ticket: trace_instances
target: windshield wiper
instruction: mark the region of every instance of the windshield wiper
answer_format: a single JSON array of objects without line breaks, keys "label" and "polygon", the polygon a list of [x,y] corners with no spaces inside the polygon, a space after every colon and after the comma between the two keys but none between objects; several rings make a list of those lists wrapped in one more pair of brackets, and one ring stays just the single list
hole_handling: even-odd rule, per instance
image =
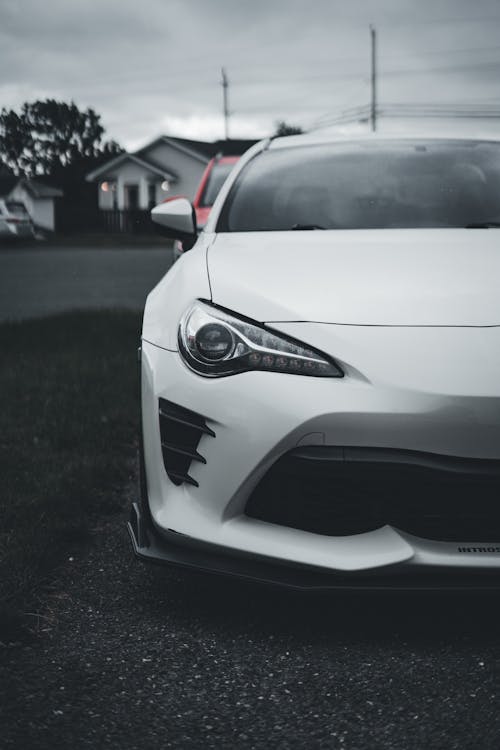
[{"label": "windshield wiper", "polygon": [[487,221],[483,222],[470,223],[464,227],[467,229],[481,229],[496,228],[500,228],[500,221]]},{"label": "windshield wiper", "polygon": [[299,231],[308,230],[323,230],[326,228],[324,227],[319,225],[313,224],[304,224],[296,223],[298,224],[294,224],[291,228],[293,230],[301,230]]}]

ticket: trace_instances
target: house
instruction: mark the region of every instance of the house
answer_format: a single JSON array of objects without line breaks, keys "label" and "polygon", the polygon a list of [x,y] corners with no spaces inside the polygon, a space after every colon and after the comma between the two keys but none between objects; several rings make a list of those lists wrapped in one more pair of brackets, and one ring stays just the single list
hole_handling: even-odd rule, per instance
[{"label": "house", "polygon": [[[103,214],[109,214],[105,223],[108,229],[123,231],[133,230],[136,223],[145,228],[144,220],[149,221],[149,214],[140,219],[139,212],[148,212],[154,206],[169,196],[182,195],[192,200],[204,170],[210,159],[217,153],[241,154],[256,141],[220,141],[211,143],[168,136],[159,136],[142,148],[134,152],[125,152],[111,159],[87,175],[85,180],[98,183],[98,207]],[[133,216],[133,224],[129,219]],[[123,215],[117,217],[117,212]]]},{"label": "house", "polygon": [[59,189],[49,186],[40,180],[16,176],[7,171],[0,171],[0,197],[8,200],[20,202],[24,205],[34,224],[38,228],[51,231],[55,230],[55,200],[63,196],[63,192]]},{"label": "house", "polygon": [[35,226],[43,230],[55,231],[55,200],[63,196],[63,190],[49,186],[38,180],[22,178],[17,183],[10,193],[9,198],[13,200],[22,202],[25,206]]}]

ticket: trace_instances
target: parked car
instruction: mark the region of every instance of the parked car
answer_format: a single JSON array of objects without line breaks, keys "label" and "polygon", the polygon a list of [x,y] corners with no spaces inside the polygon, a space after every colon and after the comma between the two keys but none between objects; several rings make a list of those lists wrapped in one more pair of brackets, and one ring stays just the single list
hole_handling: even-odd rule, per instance
[{"label": "parked car", "polygon": [[[204,228],[214,202],[221,188],[234,166],[239,160],[240,156],[226,156],[218,155],[210,160],[203,174],[201,179],[193,201],[193,205],[196,217],[197,231],[201,232]],[[174,241],[174,260],[177,260],[182,254],[184,250],[182,242],[178,240]]]},{"label": "parked car", "polygon": [[303,135],[262,142],[244,156],[224,186],[197,241],[190,202],[182,198],[153,208],[153,218],[176,237],[196,244],[150,294],[145,307],[141,349],[143,464],[142,497],[133,507],[129,529],[136,554],[144,559],[297,587],[497,587],[500,583],[500,182],[500,142],[460,138],[371,136],[341,140]]},{"label": "parked car", "polygon": [[35,236],[33,223],[23,203],[15,201],[0,199],[0,238],[31,238]]}]

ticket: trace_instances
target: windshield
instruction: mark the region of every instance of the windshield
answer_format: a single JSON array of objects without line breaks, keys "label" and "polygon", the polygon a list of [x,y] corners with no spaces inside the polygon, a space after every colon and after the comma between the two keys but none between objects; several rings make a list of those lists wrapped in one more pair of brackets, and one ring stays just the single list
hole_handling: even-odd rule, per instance
[{"label": "windshield", "polygon": [[205,185],[200,202],[200,207],[211,207],[213,204],[222,186],[233,167],[235,163],[229,162],[215,164],[211,171],[208,179]]},{"label": "windshield", "polygon": [[249,162],[238,178],[225,204],[218,226],[218,231],[276,231],[294,229],[345,229],[455,227],[500,221],[500,144],[494,142],[430,140],[415,141],[404,140],[341,143],[266,150]]}]

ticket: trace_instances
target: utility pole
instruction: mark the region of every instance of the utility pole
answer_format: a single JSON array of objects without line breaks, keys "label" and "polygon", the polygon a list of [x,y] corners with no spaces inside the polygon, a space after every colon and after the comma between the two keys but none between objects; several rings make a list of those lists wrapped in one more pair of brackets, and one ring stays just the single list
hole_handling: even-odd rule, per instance
[{"label": "utility pole", "polygon": [[229,120],[228,97],[228,90],[229,84],[225,69],[222,66],[221,71],[222,78],[221,83],[223,91],[223,112],[224,118],[225,138],[226,142],[229,138]]},{"label": "utility pole", "polygon": [[370,119],[372,132],[376,131],[377,121],[376,123],[377,113],[377,90],[376,47],[376,30],[374,26],[370,24],[371,50],[371,112]]}]

